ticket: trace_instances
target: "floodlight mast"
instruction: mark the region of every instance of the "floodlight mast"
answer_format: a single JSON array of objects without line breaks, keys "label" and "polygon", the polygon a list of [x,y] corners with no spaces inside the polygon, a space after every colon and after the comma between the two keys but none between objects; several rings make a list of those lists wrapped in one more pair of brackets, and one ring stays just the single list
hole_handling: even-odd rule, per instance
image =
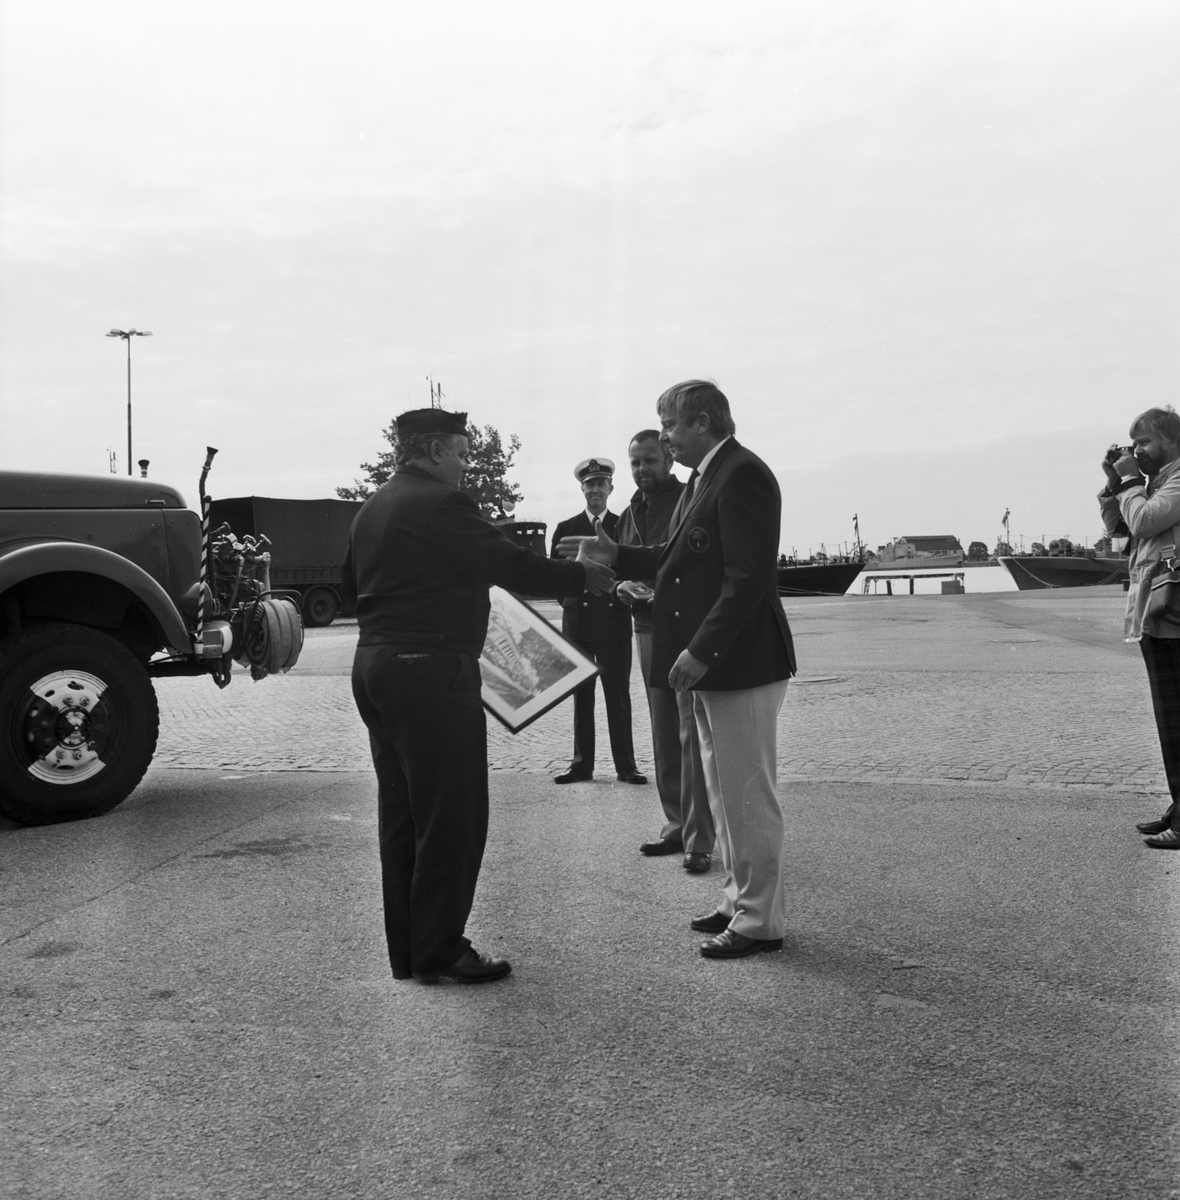
[{"label": "floodlight mast", "polygon": [[131,375],[131,338],[135,336],[149,337],[153,334],[149,331],[111,329],[105,336],[112,338],[120,338],[126,341],[127,348],[127,472],[130,477],[133,473],[132,434]]}]

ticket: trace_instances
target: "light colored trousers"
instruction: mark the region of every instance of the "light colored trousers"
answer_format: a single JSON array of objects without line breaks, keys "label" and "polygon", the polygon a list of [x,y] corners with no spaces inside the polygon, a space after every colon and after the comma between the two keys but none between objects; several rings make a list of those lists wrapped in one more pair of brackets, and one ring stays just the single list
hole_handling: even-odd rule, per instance
[{"label": "light colored trousers", "polygon": [[723,897],[717,911],[731,917],[729,929],[744,936],[764,940],[782,938],[785,918],[783,869],[784,821],[777,793],[777,720],[786,692],[786,679],[755,688],[730,691],[695,691],[691,693],[707,790],[716,831],[716,845],[724,872]]}]

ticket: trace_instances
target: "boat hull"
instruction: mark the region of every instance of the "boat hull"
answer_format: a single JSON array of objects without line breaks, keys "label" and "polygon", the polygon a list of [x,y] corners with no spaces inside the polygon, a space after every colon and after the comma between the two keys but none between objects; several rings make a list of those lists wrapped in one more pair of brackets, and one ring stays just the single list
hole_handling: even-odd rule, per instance
[{"label": "boat hull", "polygon": [[817,595],[844,595],[863,569],[864,563],[831,563],[823,564],[778,567],[778,592],[780,596]]},{"label": "boat hull", "polygon": [[1037,590],[1051,588],[1093,586],[1123,582],[1129,579],[1128,560],[1076,557],[1030,556],[1001,556],[999,561],[1008,571],[1020,590]]}]

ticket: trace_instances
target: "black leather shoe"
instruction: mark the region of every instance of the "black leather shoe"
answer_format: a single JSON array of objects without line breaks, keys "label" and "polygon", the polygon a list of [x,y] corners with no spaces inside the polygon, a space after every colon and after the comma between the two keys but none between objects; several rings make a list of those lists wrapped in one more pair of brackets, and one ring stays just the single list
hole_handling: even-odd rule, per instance
[{"label": "black leather shoe", "polygon": [[1169,828],[1154,836],[1149,836],[1144,839],[1145,846],[1155,849],[1172,850],[1180,850],[1180,829]]},{"label": "black leather shoe", "polygon": [[752,939],[727,929],[722,933],[704,942],[700,947],[699,953],[704,957],[724,959],[743,957],[758,953],[781,951],[783,946],[783,939]]},{"label": "black leather shoe", "polygon": [[592,774],[571,771],[560,774],[554,778],[554,782],[558,784],[567,784],[579,782],[592,781]]},{"label": "black leather shoe", "polygon": [[617,774],[618,781],[637,785],[646,785],[648,781],[647,777],[637,771],[634,770]]},{"label": "black leather shoe", "polygon": [[447,969],[431,973],[417,973],[417,977],[423,984],[436,984],[441,977],[464,983],[482,983],[501,979],[510,973],[512,967],[508,961],[477,952],[474,948],[470,947]]},{"label": "black leather shoe", "polygon": [[704,933],[713,934],[722,933],[727,929],[732,918],[718,911],[714,912],[704,916],[693,918],[690,923],[693,930]]},{"label": "black leather shoe", "polygon": [[1162,833],[1170,827],[1170,819],[1161,819],[1154,821],[1137,823],[1136,828],[1141,834],[1148,835],[1156,835]]},{"label": "black leather shoe", "polygon": [[650,856],[663,856],[681,853],[683,849],[683,843],[678,839],[661,839],[644,843],[639,847],[641,855]]},{"label": "black leather shoe", "polygon": [[682,864],[684,871],[691,873],[707,873],[711,867],[711,855],[697,852],[685,854]]}]

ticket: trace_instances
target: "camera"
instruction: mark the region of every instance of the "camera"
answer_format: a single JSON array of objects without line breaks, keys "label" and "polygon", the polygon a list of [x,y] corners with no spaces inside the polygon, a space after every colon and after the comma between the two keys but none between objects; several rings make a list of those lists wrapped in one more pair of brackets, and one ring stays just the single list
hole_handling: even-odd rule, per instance
[{"label": "camera", "polygon": [[1128,446],[1121,446],[1117,444],[1113,444],[1109,448],[1105,456],[1105,462],[1112,465],[1121,458],[1128,455],[1133,457],[1133,448]]}]

